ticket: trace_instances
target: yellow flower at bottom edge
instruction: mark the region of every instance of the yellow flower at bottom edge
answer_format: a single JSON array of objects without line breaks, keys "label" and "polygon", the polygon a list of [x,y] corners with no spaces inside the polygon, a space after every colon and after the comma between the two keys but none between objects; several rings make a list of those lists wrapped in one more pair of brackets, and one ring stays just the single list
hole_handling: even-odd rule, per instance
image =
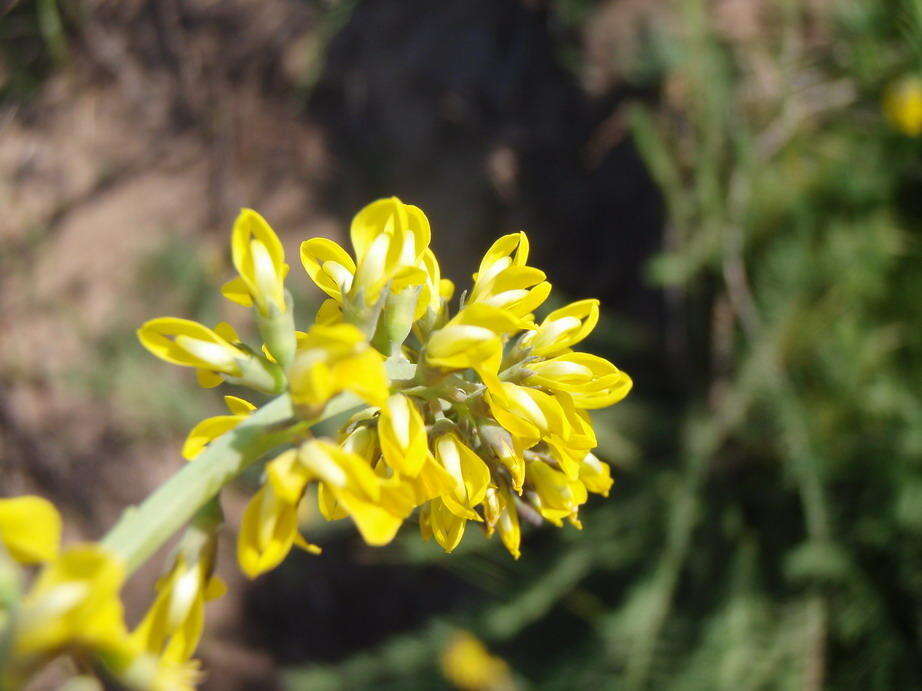
[{"label": "yellow flower at bottom edge", "polygon": [[38,496],[24,496],[0,500],[0,540],[13,558],[21,563],[28,564],[40,563],[52,560],[58,554],[61,534],[61,517],[52,503]]},{"label": "yellow flower at bottom edge", "polygon": [[54,653],[66,647],[75,647],[90,650],[117,648],[124,645],[127,636],[119,594],[124,580],[124,569],[116,559],[97,545],[88,544],[71,547],[43,569],[35,583],[23,599],[14,646],[14,655],[25,658]]},{"label": "yellow flower at bottom edge", "polygon": [[482,642],[466,631],[459,631],[454,634],[445,647],[441,656],[441,665],[444,676],[455,686],[466,691],[506,691],[515,688],[508,665],[501,658],[491,655]]},{"label": "yellow flower at bottom edge", "polygon": [[213,549],[212,559],[202,558],[188,565],[183,554],[179,556],[170,572],[158,581],[156,598],[142,621],[132,634],[132,638],[145,650],[160,657],[167,662],[178,664],[191,659],[201,638],[204,624],[204,602],[220,598],[226,591],[226,587],[220,578],[209,573],[213,567]]}]

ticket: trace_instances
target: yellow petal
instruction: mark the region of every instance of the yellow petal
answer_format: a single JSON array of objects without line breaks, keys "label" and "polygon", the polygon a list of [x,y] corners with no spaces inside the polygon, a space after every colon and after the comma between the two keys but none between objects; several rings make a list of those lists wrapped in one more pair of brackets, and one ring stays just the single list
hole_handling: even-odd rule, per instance
[{"label": "yellow petal", "polygon": [[239,275],[224,284],[221,288],[221,294],[229,300],[236,303],[248,307],[252,307],[253,303],[249,290],[245,281]]},{"label": "yellow petal", "polygon": [[0,539],[13,558],[20,562],[29,564],[45,562],[54,559],[57,555],[60,544],[61,530],[61,520],[58,512],[51,502],[36,496],[22,496],[13,498],[0,500]]},{"label": "yellow petal", "polygon": [[257,408],[255,405],[241,398],[230,395],[225,395],[223,398],[224,402],[231,414],[244,416],[248,415]]},{"label": "yellow petal", "polygon": [[239,425],[245,417],[238,415],[224,415],[207,418],[195,425],[189,433],[182,447],[181,454],[186,460],[191,460],[198,456],[210,442]]},{"label": "yellow petal", "polygon": [[343,298],[343,291],[349,289],[337,277],[346,278],[338,271],[330,271],[324,268],[330,262],[338,266],[348,274],[354,276],[356,269],[354,261],[344,249],[333,241],[325,238],[312,238],[302,243],[300,250],[301,261],[309,276],[319,288],[332,298],[341,302]]}]

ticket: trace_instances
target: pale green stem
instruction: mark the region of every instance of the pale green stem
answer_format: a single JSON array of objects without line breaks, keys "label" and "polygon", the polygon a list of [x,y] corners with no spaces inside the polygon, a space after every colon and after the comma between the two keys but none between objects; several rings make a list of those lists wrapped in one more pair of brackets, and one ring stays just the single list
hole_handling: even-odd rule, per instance
[{"label": "pale green stem", "polygon": [[[296,432],[303,432],[307,425],[297,425],[295,433],[284,424],[296,422],[289,395],[284,393],[256,411],[237,427],[212,442],[195,460],[184,467],[145,499],[140,505],[126,509],[117,523],[102,540],[102,545],[122,559],[128,574],[132,573],[192,518],[201,507],[218,494],[221,488],[269,451],[291,441]],[[342,394],[331,401],[317,422],[358,406],[361,402],[350,394]]]}]

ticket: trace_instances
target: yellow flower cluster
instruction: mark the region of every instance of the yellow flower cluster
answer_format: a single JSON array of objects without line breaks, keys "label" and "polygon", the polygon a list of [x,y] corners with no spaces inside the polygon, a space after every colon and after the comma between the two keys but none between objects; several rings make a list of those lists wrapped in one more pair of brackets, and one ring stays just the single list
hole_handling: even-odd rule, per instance
[{"label": "yellow flower cluster", "polygon": [[[0,500],[0,565],[2,569],[3,601],[0,607],[0,633],[6,650],[0,668],[0,688],[19,688],[33,672],[50,660],[62,654],[96,658],[124,687],[159,691],[192,689],[198,677],[196,662],[190,660],[192,654],[161,658],[143,646],[127,631],[119,594],[126,574],[117,559],[96,544],[82,544],[60,550],[61,519],[53,504],[39,497],[23,496]],[[24,575],[16,565],[42,565],[30,588],[19,598],[10,592]]]},{"label": "yellow flower cluster", "polygon": [[[529,265],[529,241],[523,232],[502,236],[488,249],[453,315],[448,308],[455,288],[442,274],[430,244],[430,223],[421,209],[389,197],[366,206],[351,222],[352,253],[325,237],[303,242],[299,254],[306,273],[327,296],[306,333],[266,325],[275,316],[292,314],[291,298],[283,286],[288,270],[281,244],[267,223],[254,211],[244,210],[236,222],[232,239],[233,261],[240,275],[222,290],[232,301],[253,306],[265,344],[258,348],[245,345],[229,325],[221,323],[214,330],[187,320],[168,318],[149,321],[138,331],[142,343],[154,354],[173,363],[194,367],[203,387],[225,381],[272,393],[288,393],[302,421],[319,418],[330,401],[342,393],[362,404],[333,439],[314,438],[307,433],[267,463],[262,486],[246,507],[238,537],[238,561],[251,578],[279,564],[294,546],[319,553],[299,532],[299,513],[309,486],[315,485],[318,510],[328,520],[350,517],[368,545],[390,543],[404,521],[418,508],[421,533],[451,552],[459,543],[470,520],[482,525],[487,535],[497,534],[514,558],[520,556],[520,515],[580,527],[578,512],[590,492],[606,495],[612,483],[608,466],[591,453],[597,442],[587,411],[615,404],[629,392],[632,380],[603,357],[572,350],[591,333],[599,318],[598,300],[581,300],[553,311],[538,323],[533,315],[552,291],[543,271]],[[248,401],[227,396],[229,414],[206,419],[192,430],[182,450],[191,461],[214,439],[246,419],[254,408]]]}]

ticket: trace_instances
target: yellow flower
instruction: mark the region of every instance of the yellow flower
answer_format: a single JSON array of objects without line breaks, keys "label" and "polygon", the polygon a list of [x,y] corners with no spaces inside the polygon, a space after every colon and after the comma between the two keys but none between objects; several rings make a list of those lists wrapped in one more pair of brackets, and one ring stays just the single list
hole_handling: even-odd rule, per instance
[{"label": "yellow flower", "polygon": [[255,305],[262,315],[269,315],[273,309],[278,313],[286,312],[284,281],[289,269],[284,260],[284,250],[278,237],[261,215],[250,209],[243,209],[235,221],[232,233],[232,259],[239,276],[223,286],[222,294],[229,299],[245,306]]},{"label": "yellow flower", "polygon": [[381,410],[377,427],[382,453],[389,466],[399,473],[411,477],[418,476],[428,455],[427,436],[424,421],[413,403],[405,396],[399,393],[391,396]]},{"label": "yellow flower", "polygon": [[585,409],[596,409],[612,405],[623,399],[632,388],[631,378],[604,358],[586,353],[568,352],[550,359],[528,363],[527,368],[529,374],[525,380],[526,384],[568,393],[577,407]]},{"label": "yellow flower", "polygon": [[529,315],[546,300],[551,290],[550,284],[546,282],[544,272],[538,269],[526,266],[529,250],[527,236],[522,232],[500,237],[486,253],[479,268],[469,299],[469,303],[481,303],[507,310],[517,318],[526,318],[530,321]]},{"label": "yellow flower", "polygon": [[515,500],[508,487],[491,485],[487,491],[483,505],[488,538],[492,535],[494,531],[498,533],[503,544],[515,560],[520,557],[521,532],[518,514],[515,505]]},{"label": "yellow flower", "polygon": [[431,365],[450,370],[471,368],[475,370],[485,385],[499,396],[503,395],[498,373],[503,353],[503,336],[519,329],[516,318],[507,311],[484,304],[472,304],[462,310],[442,328],[432,333],[426,344],[426,361]]},{"label": "yellow flower", "polygon": [[607,497],[613,483],[609,465],[599,459],[593,453],[587,453],[585,457],[581,460],[579,467],[579,479],[588,491]]},{"label": "yellow flower", "polygon": [[297,451],[291,450],[282,454],[267,465],[268,482],[252,497],[246,508],[238,535],[237,548],[238,561],[243,572],[251,578],[272,569],[283,561],[294,545],[314,554],[320,554],[320,549],[304,540],[298,529],[298,506],[310,476],[299,463]]},{"label": "yellow flower", "polygon": [[301,244],[301,259],[305,269],[313,281],[336,302],[342,304],[349,298],[361,296],[364,303],[370,305],[377,301],[382,289],[390,282],[391,292],[400,292],[408,286],[425,284],[427,277],[420,258],[428,247],[431,234],[428,220],[420,209],[394,197],[374,202],[362,209],[352,221],[350,234],[356,257],[355,262],[344,249],[331,240],[316,237]]},{"label": "yellow flower", "polygon": [[394,498],[381,490],[386,483],[374,471],[365,459],[331,442],[323,440],[310,440],[301,446],[299,454],[300,461],[312,476],[321,481],[323,490],[333,498],[342,511],[351,516],[364,540],[370,545],[381,545],[390,543],[412,506],[407,506],[398,501],[388,501]]},{"label": "yellow flower", "polygon": [[569,435],[570,427],[566,415],[559,402],[555,397],[532,388],[518,385],[508,382],[502,382],[503,397],[497,396],[492,390],[486,393],[485,398],[495,419],[507,430],[518,439],[525,448],[530,448],[543,439],[554,435],[565,438]]},{"label": "yellow flower", "polygon": [[231,414],[209,417],[196,424],[189,433],[183,445],[181,453],[185,459],[192,460],[202,452],[208,444],[225,433],[236,427],[249,416],[251,412],[256,409],[254,405],[238,397],[228,395],[224,397],[224,401]]},{"label": "yellow flower", "polygon": [[588,498],[585,486],[577,479],[570,479],[562,472],[541,461],[535,460],[529,462],[526,469],[526,479],[534,491],[537,502],[536,508],[543,517],[555,525],[560,526],[563,518],[569,518],[579,527],[576,517],[579,508]]},{"label": "yellow flower", "polygon": [[893,127],[909,137],[919,137],[922,133],[922,78],[916,77],[906,77],[890,87],[885,94],[883,108],[886,115]]},{"label": "yellow flower", "polygon": [[445,321],[446,303],[452,299],[454,292],[454,285],[450,280],[441,277],[441,270],[434,252],[429,247],[421,254],[420,263],[426,274],[426,278],[419,301],[416,318],[419,319],[426,315],[425,334],[441,325]]},{"label": "yellow flower", "polygon": [[435,455],[440,464],[454,478],[454,486],[452,492],[445,494],[441,498],[446,508],[462,518],[478,521],[483,520],[473,509],[482,502],[490,481],[490,472],[488,467],[480,457],[460,440],[455,433],[446,433],[434,438],[433,445]]},{"label": "yellow flower", "polygon": [[155,601],[136,630],[132,633],[132,637],[143,650],[162,657],[166,662],[178,664],[191,659],[203,632],[205,602],[221,597],[226,591],[226,587],[221,579],[213,574],[215,545],[213,538],[201,558],[188,563],[184,554],[178,556],[171,571],[158,581]]},{"label": "yellow flower", "polygon": [[517,348],[527,350],[528,354],[543,357],[549,357],[566,352],[574,345],[584,339],[595,327],[599,318],[599,301],[594,299],[578,301],[559,309],[553,311],[546,317],[538,328],[523,335]]},{"label": "yellow flower", "polygon": [[70,547],[43,569],[33,586],[23,599],[15,643],[15,654],[23,658],[52,654],[66,647],[100,651],[124,646],[128,634],[124,626],[122,606],[118,596],[124,579],[124,569],[117,560],[95,544]]},{"label": "yellow flower", "polygon": [[148,321],[137,331],[139,340],[154,355],[170,363],[196,368],[198,383],[207,388],[217,386],[223,380],[247,386],[266,393],[277,393],[284,382],[276,366],[241,348],[239,337],[229,324],[222,322],[212,330],[194,321],[178,318],[164,317]]},{"label": "yellow flower", "polygon": [[387,401],[389,383],[384,368],[384,358],[368,344],[363,333],[353,325],[344,323],[328,326],[314,325],[299,342],[298,352],[289,373],[289,378],[292,401],[297,405],[310,410],[321,410],[331,397],[345,390],[351,391],[369,403],[380,406]]},{"label": "yellow flower", "polygon": [[22,496],[8,499],[0,499],[0,541],[14,559],[21,563],[30,564],[46,562],[55,558],[59,550],[61,533],[61,517],[51,502],[36,496]]},{"label": "yellow flower", "polygon": [[335,301],[341,304],[351,289],[356,269],[354,259],[340,246],[331,240],[324,238],[313,238],[302,243],[300,250],[301,260],[306,272],[316,285]]},{"label": "yellow flower", "polygon": [[513,487],[517,493],[521,494],[524,480],[525,466],[521,445],[508,431],[498,425],[492,424],[484,424],[477,429],[484,446],[489,449],[509,472]]},{"label": "yellow flower", "polygon": [[477,638],[465,631],[459,631],[449,641],[442,653],[441,664],[443,674],[455,686],[466,691],[501,691],[515,688],[508,665],[500,658],[493,656]]},{"label": "yellow flower", "polygon": [[416,261],[429,246],[431,238],[430,224],[424,212],[416,206],[405,204],[396,197],[390,197],[373,202],[364,207],[353,219],[350,229],[350,237],[358,259],[362,260],[379,236],[385,235],[396,239],[397,254],[405,265],[414,265]]},{"label": "yellow flower", "polygon": [[441,498],[434,498],[424,506],[419,516],[421,536],[426,540],[433,538],[446,552],[450,553],[455,549],[462,539],[467,521],[448,508]]}]

